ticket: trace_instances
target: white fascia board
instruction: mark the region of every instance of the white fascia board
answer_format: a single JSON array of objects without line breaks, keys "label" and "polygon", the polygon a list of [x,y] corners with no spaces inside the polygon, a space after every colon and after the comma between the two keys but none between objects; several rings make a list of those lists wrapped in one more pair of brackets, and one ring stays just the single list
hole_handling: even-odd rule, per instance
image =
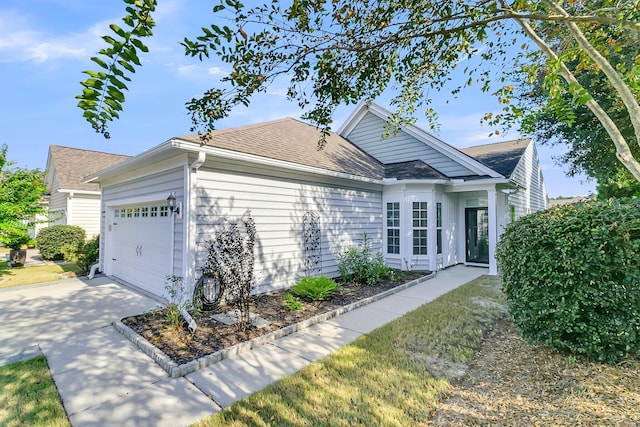
[{"label": "white fascia board", "polygon": [[89,183],[106,179],[112,176],[122,173],[127,170],[134,169],[139,166],[146,163],[148,159],[158,155],[164,152],[172,150],[174,148],[170,140],[169,140],[125,161],[85,177],[83,181],[85,183]]},{"label": "white fascia board", "polygon": [[84,190],[66,189],[62,189],[62,188],[57,190],[57,192],[61,193],[65,193],[79,195],[101,195],[101,191],[89,190]]},{"label": "white fascia board", "polygon": [[496,185],[503,184],[512,184],[511,181],[505,178],[489,178],[485,179],[473,180],[461,182],[450,182],[446,187],[445,192],[461,192],[494,189],[496,188]]},{"label": "white fascia board", "polygon": [[486,166],[443,141],[423,130],[414,126],[408,126],[402,129],[417,139],[446,155],[479,175],[487,175],[493,178],[504,178],[501,174]]},{"label": "white fascia board", "polygon": [[344,137],[350,133],[353,129],[361,120],[366,113],[366,112],[370,110],[372,106],[377,106],[369,100],[362,100],[356,107],[336,132],[339,135]]},{"label": "white fascia board", "polygon": [[275,167],[296,171],[333,177],[375,184],[382,184],[382,180],[369,178],[338,172],[328,170],[270,158],[250,154],[207,146],[202,146],[193,142],[175,138],[170,141],[174,147],[187,151],[196,152],[204,152],[209,155],[227,159],[244,161],[252,163]]},{"label": "white fascia board", "polygon": [[[485,175],[497,178],[503,178],[503,176],[467,155],[428,132],[422,129],[412,125],[403,126],[401,130],[436,150],[451,158],[457,162],[480,175]],[[368,100],[363,100],[340,128],[337,133],[343,137],[349,134],[364,116],[366,112],[370,112],[381,119],[387,121],[392,113],[384,108]]]},{"label": "white fascia board", "polygon": [[387,186],[391,186],[401,184],[423,184],[446,185],[451,183],[451,180],[441,179],[417,179],[395,180],[383,179],[383,185]]}]

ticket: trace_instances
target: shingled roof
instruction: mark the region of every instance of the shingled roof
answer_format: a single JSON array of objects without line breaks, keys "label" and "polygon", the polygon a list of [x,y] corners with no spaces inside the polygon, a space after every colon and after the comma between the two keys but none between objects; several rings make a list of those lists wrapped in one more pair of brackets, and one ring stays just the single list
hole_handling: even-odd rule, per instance
[{"label": "shingled roof", "polygon": [[395,178],[399,180],[412,179],[447,179],[449,178],[438,171],[420,160],[395,163],[385,165],[385,178]]},{"label": "shingled roof", "polygon": [[507,178],[510,177],[528,146],[533,141],[530,139],[521,139],[509,141],[482,145],[461,149],[462,152],[484,164]]},{"label": "shingled roof", "polygon": [[59,188],[71,190],[86,191],[99,191],[99,184],[95,183],[84,183],[83,178],[91,174],[114,165],[130,158],[130,156],[95,151],[55,145],[51,145],[49,149],[50,162],[53,162],[53,166],[58,183]]},{"label": "shingled roof", "polygon": [[[330,133],[327,137],[327,144],[322,150],[318,149],[317,144],[321,133],[316,127],[292,118],[287,118],[246,126],[213,131],[206,145],[214,147],[283,161],[353,175],[374,179],[382,179],[385,175],[385,168],[380,162],[345,139],[334,133]],[[177,138],[193,142],[201,142],[199,135],[190,135]]]}]

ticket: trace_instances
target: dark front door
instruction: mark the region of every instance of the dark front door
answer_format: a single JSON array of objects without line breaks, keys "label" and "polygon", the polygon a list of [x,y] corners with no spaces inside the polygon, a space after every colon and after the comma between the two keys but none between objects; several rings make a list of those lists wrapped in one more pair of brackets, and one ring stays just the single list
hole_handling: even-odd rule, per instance
[{"label": "dark front door", "polygon": [[466,252],[466,262],[482,263],[489,264],[488,236],[488,208],[465,208]]}]

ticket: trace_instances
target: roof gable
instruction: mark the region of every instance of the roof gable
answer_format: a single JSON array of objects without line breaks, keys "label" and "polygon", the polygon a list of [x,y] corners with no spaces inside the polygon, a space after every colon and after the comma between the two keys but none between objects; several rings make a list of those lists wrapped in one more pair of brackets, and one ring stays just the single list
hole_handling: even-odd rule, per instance
[{"label": "roof gable", "polygon": [[369,101],[362,101],[337,132],[384,163],[393,163],[420,160],[429,165],[441,173],[451,178],[471,176],[485,176],[499,178],[500,174],[485,165],[466,155],[459,150],[420,128],[410,125],[403,125],[398,134],[383,140],[382,136],[391,113],[383,108]]},{"label": "roof gable", "polygon": [[[335,133],[330,133],[327,137],[327,143],[324,148],[318,149],[317,144],[321,133],[316,127],[292,118],[286,118],[278,120],[246,126],[213,131],[206,143],[207,146],[253,155],[336,172],[376,179],[384,179],[384,166],[373,157]],[[177,138],[192,142],[201,142],[199,135],[190,135]]]},{"label": "roof gable", "polygon": [[515,140],[497,143],[487,144],[461,149],[462,152],[484,164],[507,178],[511,176],[521,159],[528,146],[533,141],[530,139]]},{"label": "roof gable", "polygon": [[95,151],[55,145],[49,146],[49,158],[47,164],[47,178],[50,186],[56,180],[59,189],[83,191],[99,191],[99,185],[96,183],[84,183],[83,178],[88,175],[109,167],[126,160],[130,158],[130,156]]}]

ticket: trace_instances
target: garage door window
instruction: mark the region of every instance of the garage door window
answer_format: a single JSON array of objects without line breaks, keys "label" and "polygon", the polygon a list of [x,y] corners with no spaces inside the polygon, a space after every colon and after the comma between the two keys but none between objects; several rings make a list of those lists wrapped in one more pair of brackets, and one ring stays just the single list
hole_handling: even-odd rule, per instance
[{"label": "garage door window", "polygon": [[164,205],[160,206],[147,206],[124,208],[118,208],[114,209],[114,218],[142,218],[169,217],[169,212],[168,207]]}]

